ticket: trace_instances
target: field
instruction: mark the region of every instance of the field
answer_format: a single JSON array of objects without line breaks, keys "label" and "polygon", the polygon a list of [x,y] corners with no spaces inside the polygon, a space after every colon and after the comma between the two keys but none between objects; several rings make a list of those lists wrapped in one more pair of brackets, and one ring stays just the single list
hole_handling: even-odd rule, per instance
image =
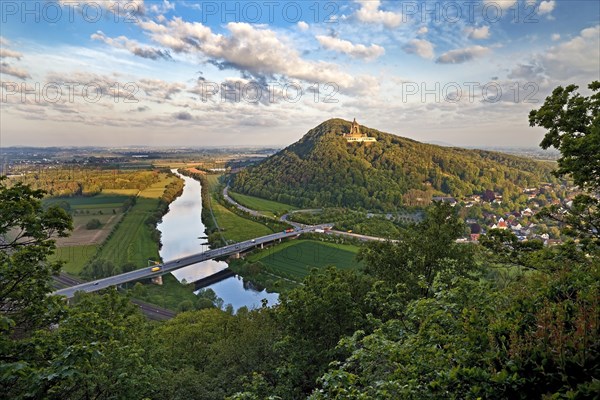
[{"label": "field", "polygon": [[333,265],[341,269],[353,269],[362,266],[355,258],[358,251],[358,247],[351,245],[344,245],[307,240],[293,240],[272,248],[249,257],[248,261],[253,262],[260,261],[270,273],[299,282],[310,273],[310,270],[315,267],[320,268]]},{"label": "field", "polygon": [[[73,275],[78,275],[84,266],[95,254],[100,244],[105,241],[124,214],[121,208],[128,196],[118,195],[108,195],[103,194],[91,197],[53,198],[44,200],[44,204],[68,204],[73,217],[73,230],[68,237],[56,239],[57,249],[51,260],[60,260],[64,261],[63,271]],[[92,219],[98,219],[102,225],[98,229],[88,230],[85,225]]]},{"label": "field", "polygon": [[259,223],[242,217],[232,212],[218,203],[213,198],[212,205],[212,210],[218,225],[221,228],[223,236],[226,240],[238,242],[266,235],[273,233],[271,229]]},{"label": "field", "polygon": [[65,262],[62,268],[62,271],[75,276],[79,275],[85,265],[96,253],[98,246],[96,245],[83,245],[79,246],[58,247],[54,254],[50,257],[50,261],[61,260]]},{"label": "field", "polygon": [[[112,209],[121,207],[129,195],[119,194],[114,193],[106,194],[103,193],[95,196],[87,197],[61,197],[51,198],[44,200],[44,204],[50,205],[62,203],[68,203],[73,211],[84,212],[87,210],[104,210],[109,209],[112,213]],[[124,190],[130,193],[131,190]],[[138,192],[136,189],[134,195]]]},{"label": "field", "polygon": [[240,204],[244,206],[253,210],[259,211],[271,217],[275,216],[275,214],[280,215],[286,212],[291,211],[296,209],[296,207],[281,203],[256,197],[241,194],[229,191],[229,195],[236,201]]},{"label": "field", "polygon": [[225,240],[238,242],[270,234],[274,232],[266,226],[260,223],[241,217],[220,204],[215,199],[213,195],[219,191],[219,179],[221,175],[215,174],[208,174],[206,177],[211,195],[211,206],[213,214]]},{"label": "field", "polygon": [[136,203],[125,216],[114,232],[101,248],[97,258],[108,260],[119,266],[129,263],[133,263],[139,268],[146,266],[148,258],[158,259],[158,244],[151,238],[151,231],[145,223],[146,219],[155,212],[158,206],[160,197],[164,191],[165,186],[172,182],[168,177],[164,179],[139,193]]}]

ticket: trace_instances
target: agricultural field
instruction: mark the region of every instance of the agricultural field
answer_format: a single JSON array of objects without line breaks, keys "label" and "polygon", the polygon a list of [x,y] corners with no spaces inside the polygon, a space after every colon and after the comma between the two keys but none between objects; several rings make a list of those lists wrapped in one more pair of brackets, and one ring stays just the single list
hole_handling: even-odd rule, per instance
[{"label": "agricultural field", "polygon": [[146,224],[146,219],[155,212],[159,204],[159,200],[163,193],[165,188],[174,178],[163,177],[160,181],[152,185],[148,188],[140,192],[135,205],[129,211],[107,241],[102,245],[97,258],[108,260],[119,267],[128,263],[133,263],[139,268],[146,266],[148,259],[159,259],[158,245],[153,239],[151,235],[151,231]]},{"label": "agricultural field", "polygon": [[312,268],[322,268],[333,265],[341,269],[351,269],[358,268],[362,265],[355,259],[358,251],[358,246],[331,243],[308,240],[292,240],[248,257],[249,262],[259,262],[264,265],[267,271],[278,276],[300,282],[309,274]]},{"label": "agricultural field", "polygon": [[97,245],[73,245],[75,246],[61,247],[57,248],[54,254],[50,257],[50,261],[61,260],[64,262],[62,269],[62,271],[74,276],[78,276],[87,262],[96,254],[98,247]]},{"label": "agricultural field", "polygon": [[273,217],[284,214],[286,212],[297,209],[296,207],[289,205],[273,201],[251,196],[229,191],[230,197],[240,204],[250,209],[258,211],[268,216]]}]

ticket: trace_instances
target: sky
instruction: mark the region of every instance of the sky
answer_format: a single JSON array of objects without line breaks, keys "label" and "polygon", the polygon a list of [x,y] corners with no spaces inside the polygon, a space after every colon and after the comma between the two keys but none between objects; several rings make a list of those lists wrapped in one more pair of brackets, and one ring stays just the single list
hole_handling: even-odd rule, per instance
[{"label": "sky", "polygon": [[136,145],[159,146],[287,146],[328,118],[356,119],[362,125],[421,141],[467,147],[537,147],[545,132],[528,126],[528,111],[540,106],[555,86],[576,83],[585,95],[589,82],[600,79],[600,1],[589,0],[342,1],[274,1],[80,0],[29,1],[0,1],[0,146],[115,146]]}]

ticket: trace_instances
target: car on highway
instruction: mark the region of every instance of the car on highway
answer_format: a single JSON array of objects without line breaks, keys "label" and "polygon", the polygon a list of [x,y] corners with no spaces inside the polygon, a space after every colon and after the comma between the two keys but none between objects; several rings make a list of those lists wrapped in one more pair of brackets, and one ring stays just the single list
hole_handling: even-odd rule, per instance
[{"label": "car on highway", "polygon": [[99,282],[95,282],[94,285],[95,286],[99,284]]},{"label": "car on highway", "polygon": [[253,239],[252,238],[251,243],[255,243],[256,241],[257,240]]},{"label": "car on highway", "polygon": [[156,266],[158,267],[153,267],[151,270],[151,272],[156,272],[161,270],[161,267],[160,267]]}]

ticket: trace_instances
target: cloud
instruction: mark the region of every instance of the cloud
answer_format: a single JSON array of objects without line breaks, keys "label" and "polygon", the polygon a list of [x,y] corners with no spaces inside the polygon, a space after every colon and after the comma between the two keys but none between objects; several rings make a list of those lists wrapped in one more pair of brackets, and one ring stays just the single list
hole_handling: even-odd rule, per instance
[{"label": "cloud", "polygon": [[0,36],[0,45],[4,46],[8,46],[10,45],[10,41],[4,37]]},{"label": "cloud", "polygon": [[309,24],[304,21],[299,21],[297,24],[298,28],[302,31],[307,31],[309,28],[310,27]]},{"label": "cloud", "polygon": [[0,58],[13,58],[19,60],[21,59],[22,55],[21,53],[5,48],[0,48]]},{"label": "cloud", "polygon": [[449,51],[441,55],[436,61],[436,63],[443,64],[458,64],[463,63],[484,55],[489,52],[489,48],[477,45],[470,47],[461,49],[457,49]]},{"label": "cloud", "polygon": [[[518,0],[484,0],[484,4],[489,6],[490,8],[494,7],[492,5],[496,6],[505,11],[509,9],[517,4]],[[489,12],[491,16],[492,15],[493,11],[490,10]],[[507,13],[503,13],[503,15],[507,15]]]},{"label": "cloud", "polygon": [[140,16],[144,15],[146,11],[144,4],[144,0],[80,0],[76,1],[68,0],[58,0],[58,2],[67,6],[68,7],[76,8],[81,10],[86,5],[93,8],[100,7],[109,12],[119,15],[124,20],[130,22],[135,22],[138,18]]},{"label": "cloud", "polygon": [[551,1],[542,1],[539,6],[539,13],[540,15],[549,14],[553,11],[557,3],[553,0],[549,0]]},{"label": "cloud", "polygon": [[489,26],[481,26],[483,27],[476,28],[470,27],[466,29],[466,33],[467,33],[469,38],[472,39],[478,39],[476,40],[486,39],[490,37]]},{"label": "cloud", "polygon": [[542,55],[540,60],[549,76],[559,80],[572,78],[578,76],[586,76],[592,79],[597,79],[600,68],[600,25],[584,29],[580,33],[580,35],[566,42],[550,47],[546,54]]},{"label": "cloud", "polygon": [[552,41],[556,41],[560,40],[561,36],[560,34],[556,33],[554,35],[553,33],[551,37]]},{"label": "cloud", "polygon": [[101,31],[99,31],[91,35],[91,39],[101,41],[113,47],[127,50],[133,54],[140,57],[154,60],[163,59],[171,59],[171,55],[168,51],[145,46],[140,45],[139,43],[124,36],[120,36],[116,38],[109,38]]},{"label": "cloud", "polygon": [[180,112],[173,114],[173,118],[177,120],[184,121],[189,121],[193,119],[193,117],[189,112],[183,111],[181,112]]},{"label": "cloud", "polygon": [[373,23],[382,24],[390,29],[398,26],[402,23],[402,16],[400,13],[396,13],[389,11],[384,11],[379,9],[381,2],[380,0],[356,0],[362,7],[356,11],[356,16],[359,21],[366,23]]},{"label": "cloud", "polygon": [[403,49],[406,52],[410,54],[416,54],[423,58],[428,59],[433,59],[435,55],[434,52],[434,45],[430,42],[424,39],[413,39],[404,46]]},{"label": "cloud", "polygon": [[338,65],[321,61],[305,61],[287,38],[279,38],[274,31],[246,23],[231,22],[224,26],[230,34],[215,34],[209,27],[197,22],[186,22],[177,16],[164,24],[159,24],[153,21],[145,21],[139,24],[156,43],[169,48],[177,53],[197,54],[206,58],[205,62],[215,65],[221,69],[234,69],[256,77],[280,75],[309,82],[334,82],[342,88],[353,91],[362,86],[366,77],[356,76],[343,72]]},{"label": "cloud", "polygon": [[5,62],[1,62],[3,63],[0,63],[0,74],[10,75],[11,76],[19,78],[24,80],[28,78],[31,78],[30,74],[25,70],[21,68],[15,67]]},{"label": "cloud", "polygon": [[425,26],[421,27],[417,32],[418,35],[423,35],[427,33],[428,33],[428,28]]},{"label": "cloud", "polygon": [[316,37],[319,42],[324,48],[346,54],[354,58],[358,58],[370,61],[374,60],[386,53],[383,47],[373,44],[372,43],[369,47],[362,44],[353,44],[352,42],[331,36],[318,35]]},{"label": "cloud", "polygon": [[530,64],[519,64],[511,70],[507,76],[510,79],[520,79],[525,80],[531,82],[538,82],[542,79],[542,75],[544,72],[544,68],[540,65],[536,63],[532,63]]}]

